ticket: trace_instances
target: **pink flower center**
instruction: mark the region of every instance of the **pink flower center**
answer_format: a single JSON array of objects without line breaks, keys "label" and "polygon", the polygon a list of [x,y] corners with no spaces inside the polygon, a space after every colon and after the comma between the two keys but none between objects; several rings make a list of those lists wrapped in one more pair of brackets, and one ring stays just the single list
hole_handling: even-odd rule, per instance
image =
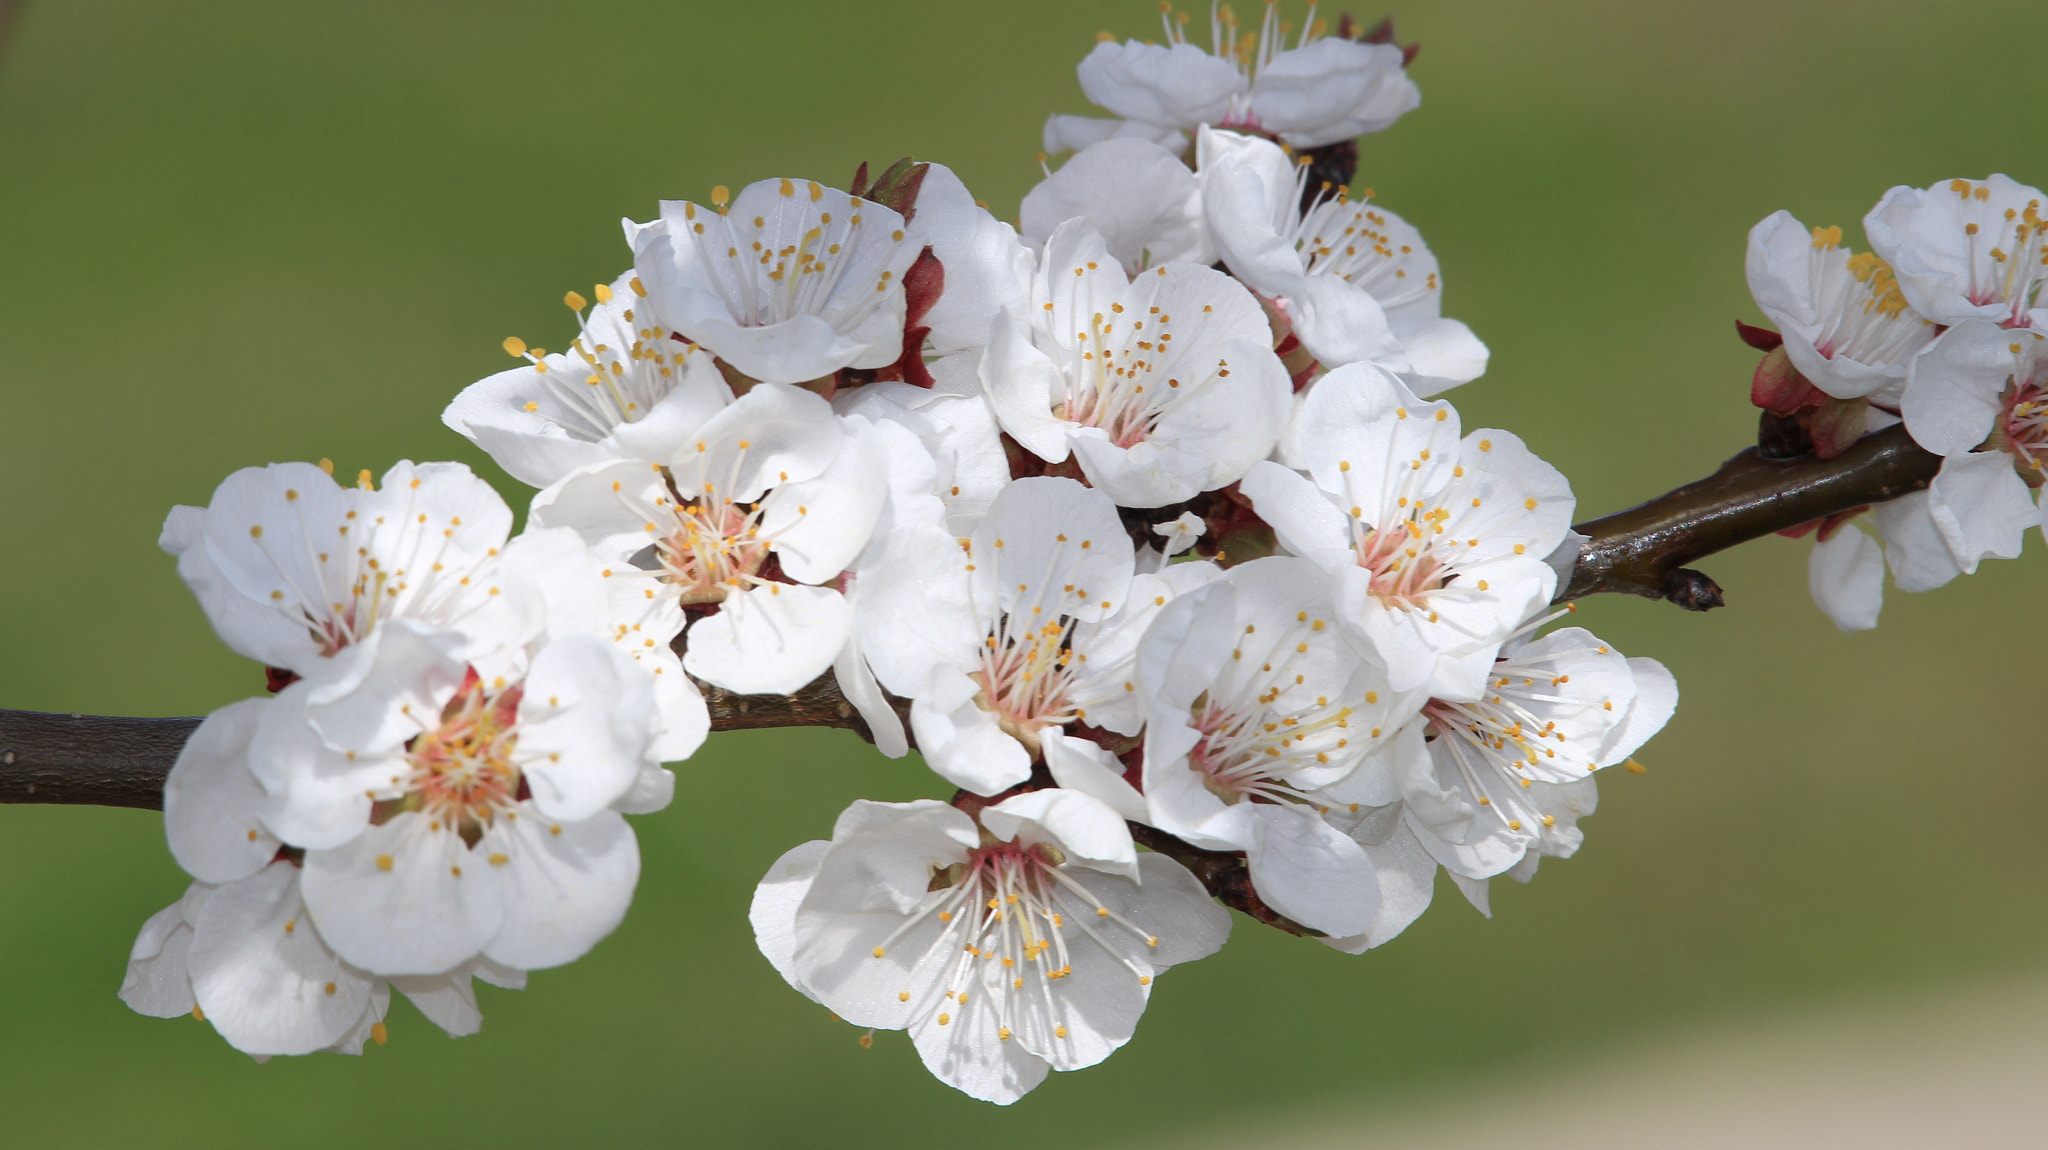
[{"label": "pink flower center", "polygon": [[2029,471],[2040,472],[2043,468],[2043,450],[2048,447],[2048,385],[2048,375],[2022,384],[2015,382],[2008,385],[2002,399],[2002,410],[1999,425],[2001,446]]},{"label": "pink flower center", "polygon": [[767,580],[759,574],[770,557],[770,540],[759,533],[762,505],[735,504],[728,500],[714,505],[709,497],[677,506],[672,530],[657,543],[657,554],[667,581],[678,589],[682,605],[720,603],[733,591]]},{"label": "pink flower center", "polygon": [[488,693],[472,668],[460,689],[444,708],[439,724],[408,743],[407,756],[412,769],[405,797],[396,803],[396,810],[420,810],[434,819],[433,829],[450,826],[472,846],[498,815],[511,809],[518,800],[522,781],[520,770],[509,760],[517,741],[518,708],[524,689],[518,685]]},{"label": "pink flower center", "polygon": [[[1065,372],[1065,395],[1055,397],[1053,412],[1060,419],[1103,430],[1117,447],[1127,449],[1147,439],[1165,412],[1181,395],[1189,393],[1180,377],[1163,375],[1169,345],[1175,337],[1169,329],[1173,316],[1154,307],[1145,315],[1126,314],[1122,304],[1112,304],[1110,313],[1094,312],[1085,332],[1075,332],[1075,346]],[[1226,378],[1230,373],[1228,361],[1219,361],[1212,374]]]},{"label": "pink flower center", "polygon": [[[1426,526],[1411,520],[1399,520],[1384,528],[1365,529],[1356,543],[1357,563],[1371,573],[1371,594],[1390,605],[1417,606],[1424,601],[1428,593],[1444,586],[1449,577],[1449,566],[1431,549],[1430,538],[1441,530],[1434,522]],[[1447,511],[1440,509],[1424,517],[1428,519],[1448,518]]]},{"label": "pink flower center", "polygon": [[1068,696],[1074,652],[1067,644],[1073,620],[1062,618],[1028,630],[1012,631],[1013,618],[1005,615],[1002,626],[984,641],[980,667],[973,675],[982,688],[979,704],[996,714],[1002,728],[1036,754],[1039,747],[1038,732],[1049,726],[1063,725],[1078,719],[1078,711]]}]

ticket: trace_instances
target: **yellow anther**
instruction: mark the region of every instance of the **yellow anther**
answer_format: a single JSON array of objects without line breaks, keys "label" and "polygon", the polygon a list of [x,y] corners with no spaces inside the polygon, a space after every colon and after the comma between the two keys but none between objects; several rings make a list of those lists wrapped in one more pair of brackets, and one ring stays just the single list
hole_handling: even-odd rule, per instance
[{"label": "yellow anther", "polygon": [[580,294],[574,291],[569,291],[563,298],[564,303],[572,310],[580,312],[587,306],[587,300]]},{"label": "yellow anther", "polygon": [[507,337],[502,344],[505,351],[510,355],[516,358],[524,358],[528,347],[523,340],[517,337]]}]

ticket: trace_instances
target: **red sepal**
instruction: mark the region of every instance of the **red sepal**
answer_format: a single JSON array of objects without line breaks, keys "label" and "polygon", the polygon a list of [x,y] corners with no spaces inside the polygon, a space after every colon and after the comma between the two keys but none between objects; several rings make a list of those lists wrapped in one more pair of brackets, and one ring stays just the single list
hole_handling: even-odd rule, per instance
[{"label": "red sepal", "polygon": [[1783,344],[1782,334],[1770,329],[1747,324],[1738,319],[1734,322],[1738,335],[1745,344],[1759,351],[1768,352],[1775,350]]},{"label": "red sepal", "polygon": [[1767,353],[1759,363],[1753,375],[1750,399],[1754,405],[1780,415],[1788,415],[1827,398],[1800,374],[1781,347]]},{"label": "red sepal", "polygon": [[1847,400],[1824,397],[1814,411],[1808,424],[1816,458],[1823,460],[1833,459],[1849,449],[1865,432],[1869,407],[1868,401],[1860,398]]}]

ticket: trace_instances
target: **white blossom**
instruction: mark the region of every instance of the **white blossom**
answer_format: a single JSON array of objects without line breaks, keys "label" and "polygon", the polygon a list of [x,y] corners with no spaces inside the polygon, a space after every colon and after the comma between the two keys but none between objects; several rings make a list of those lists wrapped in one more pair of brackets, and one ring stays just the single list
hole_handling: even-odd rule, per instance
[{"label": "white blossom", "polygon": [[990,402],[1004,430],[1038,458],[1060,464],[1072,456],[1089,482],[1124,507],[1160,506],[1231,484],[1271,451],[1287,414],[1290,391],[1286,370],[1272,353],[1268,323],[1252,295],[1218,271],[1190,264],[1162,264],[1128,279],[1099,236],[1078,220],[1060,225],[1045,247],[1026,314],[1003,313],[980,368]]},{"label": "white blossom", "polygon": [[1420,104],[1420,92],[1405,73],[1403,51],[1399,47],[1324,36],[1319,22],[1304,27],[1291,48],[1276,5],[1268,4],[1257,32],[1244,32],[1229,8],[1211,9],[1209,52],[1187,41],[1185,15],[1163,10],[1166,44],[1102,41],[1077,68],[1081,85],[1089,100],[1122,119],[1109,121],[1055,114],[1044,127],[1044,145],[1048,153],[1081,148],[1104,138],[1131,135],[1172,146],[1204,123],[1266,134],[1300,149],[1319,146],[1382,130]]},{"label": "white blossom", "polygon": [[[829,584],[845,571],[866,544],[888,496],[888,460],[864,418],[835,416],[826,400],[790,385],[759,384],[692,430],[690,437],[665,458],[604,464],[576,471],[534,498],[533,522],[575,529],[607,564],[602,570],[611,591],[613,637],[626,649],[678,679],[682,670],[740,693],[787,693],[805,685],[831,665],[851,635],[852,617],[842,593]],[[689,626],[686,655],[679,665],[667,645],[686,626],[686,610],[697,617]]]},{"label": "white blossom", "polygon": [[782,178],[752,183],[728,205],[720,187],[709,208],[687,201],[663,201],[660,219],[647,224],[625,223],[636,269],[657,319],[754,380],[802,383],[847,368],[881,368],[902,358],[905,303],[902,278],[923,247],[907,238],[903,216],[889,208],[816,183]]},{"label": "white blossom", "polygon": [[1057,773],[1078,762],[1105,767],[1113,761],[1101,746],[1067,733],[1071,724],[1083,723],[1124,735],[1136,735],[1143,719],[1129,670],[1139,637],[1152,616],[1179,592],[1214,571],[1208,564],[1179,564],[1159,575],[1136,575],[1132,545],[1109,498],[1070,479],[1044,477],[1019,480],[1002,490],[970,538],[956,539],[928,530],[891,549],[889,562],[862,576],[861,646],[883,686],[912,701],[911,720],[918,747],[932,768],[955,784],[989,796],[1022,783],[1041,758]]},{"label": "white blossom", "polygon": [[1822,391],[1838,399],[1870,398],[1875,402],[1897,404],[1911,359],[1935,337],[1935,327],[1909,308],[1891,268],[1873,253],[1853,254],[1841,244],[1840,228],[1807,228],[1789,213],[1779,210],[1750,231],[1746,269],[1750,290],[1758,305],[1784,336],[1784,351],[1801,374]]},{"label": "white blossom", "polygon": [[1138,855],[1120,816],[1086,795],[1055,789],[1020,795],[981,810],[978,822],[958,809],[930,800],[898,804],[857,802],[840,817],[830,843],[808,843],[784,855],[757,892],[751,916],[761,950],[792,984],[854,1025],[907,1030],[927,1067],[941,1080],[977,1098],[1008,1105],[1038,1084],[1050,1069],[1073,1070],[1098,1063],[1130,1039],[1157,973],[1216,951],[1227,935],[1230,919],[1184,868],[1157,854]]},{"label": "white blossom", "polygon": [[1308,170],[1268,140],[1205,128],[1198,136],[1198,176],[1203,208],[1221,259],[1242,282],[1280,308],[1308,352],[1328,367],[1367,361],[1403,376],[1418,394],[1429,395],[1475,379],[1485,371],[1489,352],[1465,324],[1441,315],[1441,277],[1437,262],[1415,227],[1364,198],[1353,201],[1348,188],[1321,189],[1304,210]]},{"label": "white blossom", "polygon": [[527,538],[517,555],[506,555],[512,514],[498,495],[460,463],[400,463],[386,472],[380,489],[365,470],[354,487],[342,488],[321,468],[301,462],[243,469],[224,480],[207,508],[175,507],[166,521],[161,540],[224,642],[239,653],[301,675],[314,674],[339,652],[363,642],[378,626],[403,617],[473,636],[464,654],[493,671],[516,670],[519,649],[545,625],[545,586],[559,557],[550,538]]},{"label": "white blossom", "polygon": [[[1508,650],[1495,662],[1483,696],[1466,702],[1431,698],[1401,737],[1412,744],[1388,757],[1408,826],[1439,864],[1468,879],[1483,879],[1518,866],[1529,852],[1569,855],[1580,842],[1575,826],[1559,822],[1545,787],[1581,783],[1601,767],[1623,761],[1666,723],[1677,702],[1675,680],[1656,660],[1626,658],[1583,629],[1570,626]],[[1412,742],[1427,735],[1426,756],[1413,755]]]},{"label": "white blossom", "polygon": [[462,391],[443,413],[443,422],[475,443],[516,479],[535,487],[546,487],[577,468],[613,460],[663,457],[733,397],[730,388],[709,357],[678,338],[653,315],[640,280],[629,271],[609,286],[598,285],[594,306],[573,292],[566,301],[578,312],[581,330],[567,352],[547,353],[516,338],[506,340],[506,351],[531,365],[496,373]]},{"label": "white blossom", "polygon": [[1444,401],[1420,401],[1398,381],[1369,365],[1349,365],[1320,379],[1298,411],[1278,462],[1259,463],[1241,486],[1287,551],[1312,559],[1336,576],[1337,619],[1365,656],[1383,665],[1395,691],[1422,687],[1441,698],[1477,698],[1501,644],[1552,595],[1558,575],[1544,560],[1565,538],[1574,502],[1564,478],[1508,432],[1486,429],[1460,439],[1456,412]]},{"label": "white blossom", "polygon": [[1983,319],[1966,319],[1949,328],[1912,361],[1900,405],[1908,431],[1920,445],[1945,457],[1929,488],[1881,503],[1850,523],[1868,523],[1881,537],[1882,545],[1859,528],[1826,525],[1809,561],[1809,586],[1816,604],[1844,631],[1874,628],[1881,609],[1886,566],[1901,590],[1925,592],[1975,570],[1984,558],[2017,558],[2027,531],[2042,522],[2034,488],[2041,482],[2044,446],[2048,446],[2048,339],[2029,329],[2004,329]]},{"label": "white blossom", "polygon": [[1335,627],[1330,576],[1306,558],[1270,557],[1237,566],[1163,610],[1140,644],[1136,678],[1148,709],[1143,773],[1146,821],[1200,848],[1245,852],[1253,887],[1265,904],[1309,928],[1338,937],[1365,932],[1379,911],[1379,889],[1371,861],[1357,843],[1323,818],[1328,802],[1318,791],[1344,779],[1400,727],[1419,700],[1387,689],[1384,676],[1357,655]]},{"label": "white blossom", "polygon": [[[248,764],[269,797],[259,813],[264,830],[304,852],[303,895],[328,944],[351,965],[382,975],[438,975],[478,957],[522,970],[557,965],[577,958],[619,922],[638,876],[637,846],[618,809],[643,809],[667,801],[666,777],[650,753],[657,729],[652,682],[601,638],[572,633],[544,645],[521,680],[481,680],[446,634],[403,620],[388,624],[366,643],[359,674],[343,680],[304,680],[283,690],[259,715]],[[209,832],[233,837],[233,825]]]},{"label": "white blossom", "polygon": [[[1511,646],[1496,663],[1484,697],[1460,703],[1431,698],[1368,764],[1322,792],[1326,803],[1370,857],[1380,881],[1381,910],[1367,931],[1328,942],[1338,949],[1356,954],[1392,939],[1427,908],[1439,864],[1480,911],[1488,913],[1487,880],[1500,873],[1528,882],[1542,856],[1567,857],[1583,840],[1576,823],[1598,802],[1592,774],[1600,767],[1624,761],[1668,721],[1678,698],[1674,679],[1655,659],[1626,659],[1580,628],[1565,628],[1531,642]],[[1526,624],[1524,634],[1555,617],[1546,615]]]},{"label": "white blossom", "polygon": [[275,701],[252,698],[210,715],[185,745],[166,785],[166,824],[174,856],[196,878],[184,897],[146,922],[132,950],[121,996],[136,1011],[162,1018],[190,1014],[210,1022],[235,1047],[258,1057],[328,1050],[358,1054],[366,1040],[385,1041],[384,1014],[394,982],[432,1021],[455,1036],[474,1033],[482,1022],[470,984],[472,976],[512,989],[524,985],[524,972],[479,958],[445,973],[385,980],[342,961],[325,942],[301,894],[299,861],[262,823],[265,794],[249,770],[248,754],[259,720]]},{"label": "white blossom", "polygon": [[2005,326],[2048,326],[2048,300],[2039,293],[2048,276],[2048,239],[2043,233],[2044,193],[1996,173],[1982,181],[1956,179],[1924,189],[1895,186],[1863,220],[1873,250],[1893,268],[1900,291],[1916,311],[1936,324],[1951,325],[1974,318]]}]

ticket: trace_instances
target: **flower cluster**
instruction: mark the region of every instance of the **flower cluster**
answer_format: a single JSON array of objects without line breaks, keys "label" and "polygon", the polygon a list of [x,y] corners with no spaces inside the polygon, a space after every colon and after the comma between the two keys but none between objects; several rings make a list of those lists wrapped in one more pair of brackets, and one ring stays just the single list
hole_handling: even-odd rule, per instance
[{"label": "flower cluster", "polygon": [[[1925,189],[1896,186],[1863,219],[1870,250],[1856,254],[1843,245],[1840,227],[1808,228],[1782,210],[1751,231],[1746,271],[1755,302],[1777,331],[1743,327],[1744,338],[1764,353],[1751,394],[1756,405],[1796,427],[1821,459],[1838,456],[1868,432],[1903,423],[1914,442],[1943,459],[1929,488],[1870,508],[1829,517],[1796,532],[1818,532],[1810,563],[1810,588],[1816,602],[1843,631],[1874,628],[1881,610],[1885,567],[1900,590],[1926,591],[1974,570],[1984,558],[2017,558],[2027,530],[2043,523],[2035,492],[2043,483],[2043,449],[2048,446],[2048,301],[2048,240],[2044,193],[1998,174],[1983,180],[1954,179]],[[1876,539],[1852,523],[1875,528]]]},{"label": "flower cluster", "polygon": [[[577,325],[563,352],[505,341],[517,364],[462,391],[443,418],[536,493],[521,535],[501,499],[459,464],[405,464],[346,488],[308,463],[237,472],[204,508],[176,508],[162,540],[225,642],[271,669],[274,696],[231,704],[207,719],[170,776],[165,821],[192,891],[144,926],[123,995],[147,1014],[198,1013],[255,1055],[361,1049],[396,987],[453,1034],[478,1026],[470,978],[517,986],[525,971],[575,960],[620,921],[638,874],[629,814],[659,809],[712,724],[705,693],[786,696],[828,675],[886,753],[921,752],[952,800],[852,804],[830,835],[785,853],[758,888],[751,917],[762,951],[794,988],[857,1026],[906,1030],[932,1073],[976,1098],[1013,1102],[1047,1075],[1100,1062],[1130,1038],[1159,973],[1221,947],[1234,908],[1352,954],[1386,943],[1428,906],[1439,868],[1483,911],[1489,881],[1576,851],[1599,767],[1624,762],[1673,713],[1676,685],[1655,660],[1627,658],[1551,608],[1579,553],[1569,484],[1509,431],[1467,428],[1439,393],[1483,373],[1487,348],[1441,309],[1441,272],[1417,230],[1351,187],[1342,147],[1417,106],[1402,49],[1348,27],[1290,35],[1271,6],[1254,34],[1218,12],[1208,53],[1168,14],[1168,45],[1101,43],[1080,67],[1083,89],[1120,120],[1049,122],[1048,149],[1079,149],[1024,199],[1017,228],[996,220],[945,167],[905,162],[841,188],[789,177],[663,205],[654,221],[625,224],[632,267],[568,303]],[[1903,357],[1914,339],[1868,320],[1870,373]]]}]

